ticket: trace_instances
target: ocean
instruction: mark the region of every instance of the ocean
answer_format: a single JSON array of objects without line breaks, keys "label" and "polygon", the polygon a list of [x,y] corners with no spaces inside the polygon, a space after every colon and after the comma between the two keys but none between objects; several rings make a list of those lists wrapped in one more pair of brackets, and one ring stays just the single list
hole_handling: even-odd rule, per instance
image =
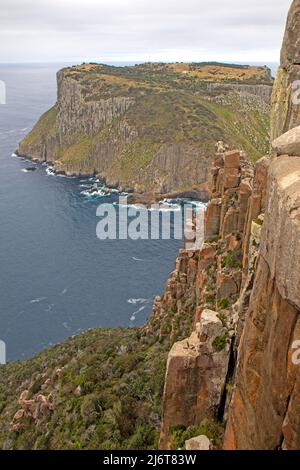
[{"label": "ocean", "polygon": [[[181,240],[99,240],[96,235],[96,228],[99,221],[95,211],[103,199],[87,197],[81,194],[84,184],[90,184],[77,178],[69,179],[51,175],[45,166],[37,165],[35,171],[25,172],[33,164],[12,156],[19,142],[28,132],[41,114],[56,102],[56,72],[63,64],[36,64],[32,65],[0,65],[0,79],[6,83],[7,103],[0,106],[0,337],[6,344],[8,362],[31,357],[45,348],[93,327],[131,327],[143,325],[150,315],[154,297],[162,292],[178,251],[183,244]],[[108,198],[105,203],[113,201]]]}]

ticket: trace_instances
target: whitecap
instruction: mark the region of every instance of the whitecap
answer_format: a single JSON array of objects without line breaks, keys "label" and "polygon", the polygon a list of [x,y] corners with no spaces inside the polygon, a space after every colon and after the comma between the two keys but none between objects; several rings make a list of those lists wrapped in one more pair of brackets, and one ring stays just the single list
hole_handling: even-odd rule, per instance
[{"label": "whitecap", "polygon": [[68,288],[67,288],[63,289],[63,291],[61,293],[61,295],[65,295],[68,291]]},{"label": "whitecap", "polygon": [[106,197],[110,195],[105,193],[100,189],[98,191],[94,191],[92,192],[89,190],[84,190],[79,193],[85,196],[90,198],[101,197]]},{"label": "whitecap", "polygon": [[51,312],[54,306],[54,304],[49,304],[47,308],[46,307],[45,312],[47,312],[47,313]]},{"label": "whitecap", "polygon": [[146,260],[139,258],[133,256],[132,258],[134,261],[145,262]]},{"label": "whitecap", "polygon": [[46,297],[41,297],[39,298],[38,298],[30,300],[30,302],[28,303],[32,304],[39,303],[47,299]]},{"label": "whitecap", "polygon": [[54,176],[55,174],[55,172],[53,168],[51,167],[47,167],[46,170],[46,174],[49,176]]},{"label": "whitecap", "polygon": [[130,319],[130,321],[135,321],[136,319],[136,315],[145,309],[145,306],[140,307],[137,311],[136,311],[133,313]]},{"label": "whitecap", "polygon": [[150,299],[140,298],[131,298],[126,301],[130,304],[136,305],[134,304],[142,303],[146,303],[150,302]]}]

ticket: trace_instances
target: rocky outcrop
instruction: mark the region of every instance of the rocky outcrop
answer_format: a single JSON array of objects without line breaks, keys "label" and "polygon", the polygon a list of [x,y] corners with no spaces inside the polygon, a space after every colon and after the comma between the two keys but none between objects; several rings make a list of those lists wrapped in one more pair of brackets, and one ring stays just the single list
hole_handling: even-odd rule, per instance
[{"label": "rocky outcrop", "polygon": [[24,390],[19,397],[18,404],[21,408],[15,414],[12,421],[11,426],[12,431],[18,432],[22,426],[23,422],[27,418],[31,418],[36,421],[47,418],[54,409],[53,398],[50,393],[46,398],[43,394],[39,394],[31,399],[29,399],[29,390]]},{"label": "rocky outcrop", "polygon": [[[268,183],[268,200],[261,238],[261,247],[241,341],[238,357],[238,365],[234,393],[230,408],[224,446],[225,449],[274,449],[278,448],[299,449],[300,443],[300,428],[299,413],[294,409],[299,400],[299,366],[292,362],[292,346],[299,333],[300,317],[299,232],[300,162],[300,158],[283,156],[273,160],[269,168]],[[291,416],[289,409],[291,405],[296,416]]]},{"label": "rocky outcrop", "polygon": [[[187,427],[201,422],[206,418],[214,418],[218,410],[224,390],[228,367],[230,346],[230,341],[227,341],[227,330],[223,325],[216,312],[206,309],[201,312],[200,318],[195,330],[188,339],[174,344],[169,354],[168,359],[164,395],[164,407],[160,446],[164,448],[168,447],[168,439],[170,427],[183,426]],[[218,344],[222,342],[222,349]]]},{"label": "rocky outcrop", "polygon": [[299,128],[294,126],[299,123],[299,108],[291,98],[292,81],[300,78],[299,64],[300,12],[300,1],[294,1],[290,9],[281,56],[281,64],[276,81],[276,88],[274,100],[272,136],[278,137],[272,143],[271,159],[268,169],[264,202],[260,209],[265,215],[257,219],[264,223],[260,229],[260,247],[252,277],[252,284],[245,307],[244,323],[239,344],[233,395],[229,408],[224,444],[224,449],[276,449],[295,450],[300,448],[300,375],[299,362],[294,355],[300,334],[300,232],[300,143]]},{"label": "rocky outcrop", "polygon": [[[243,154],[237,151],[228,151],[222,154],[216,154],[211,174],[211,190],[212,198],[208,205],[205,216],[205,243],[200,250],[181,250],[176,263],[176,268],[168,282],[163,296],[156,299],[153,311],[153,316],[147,327],[152,332],[156,327],[159,335],[167,318],[178,319],[187,325],[193,323],[193,329],[190,337],[173,345],[168,358],[163,404],[164,403],[160,446],[167,449],[172,441],[172,432],[173,428],[197,426],[205,419],[222,420],[228,405],[230,386],[233,372],[232,363],[235,359],[240,336],[243,329],[246,310],[249,304],[249,293],[252,289],[254,270],[260,240],[261,220],[257,218],[265,204],[265,183],[267,171],[266,159],[261,159],[254,167]],[[213,328],[208,328],[205,334],[207,316],[214,317]],[[170,328],[169,332],[172,343],[176,340]]]},{"label": "rocky outcrop", "polygon": [[[300,232],[300,140],[299,127],[295,127],[299,112],[291,98],[293,79],[299,78],[297,41],[295,37],[300,35],[299,2],[294,1],[290,11],[282,54],[282,63],[277,78],[273,98],[273,135],[277,137],[271,145],[271,158],[263,157],[257,163],[254,170],[241,153],[234,151],[216,155],[211,175],[211,200],[206,211],[205,222],[206,242],[201,251],[192,255],[197,261],[197,275],[193,286],[195,299],[193,343],[195,363],[189,362],[189,351],[183,351],[184,340],[174,344],[169,356],[165,386],[161,446],[167,448],[173,426],[189,427],[200,425],[202,418],[220,420],[225,426],[224,449],[267,449],[300,449],[300,376],[299,361],[294,359],[300,332]],[[207,357],[196,346],[198,325],[203,313],[212,299],[219,318],[223,321],[230,347],[226,373],[219,376],[225,394],[217,396],[208,386],[204,391],[203,385],[216,369],[216,365],[210,364],[199,372],[195,366]],[[184,410],[180,408],[179,395],[187,403],[199,404],[199,408],[191,406]],[[214,413],[210,406],[213,396],[216,400]]]},{"label": "rocky outcrop", "polygon": [[300,156],[300,150],[299,146],[300,136],[300,126],[293,128],[279,137],[273,141],[271,146],[272,152],[275,156],[282,155],[296,156]]}]

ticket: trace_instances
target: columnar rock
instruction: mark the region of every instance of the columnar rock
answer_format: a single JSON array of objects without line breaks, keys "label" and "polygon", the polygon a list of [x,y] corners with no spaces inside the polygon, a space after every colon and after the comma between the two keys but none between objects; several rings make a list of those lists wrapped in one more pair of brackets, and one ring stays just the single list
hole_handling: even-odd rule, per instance
[{"label": "columnar rock", "polygon": [[254,278],[254,282],[238,354],[238,364],[234,391],[229,411],[229,415],[224,444],[224,449],[300,449],[300,416],[299,412],[300,394],[300,372],[299,363],[293,359],[293,346],[300,337],[300,178],[300,157],[280,156],[270,163],[268,175],[267,204],[261,236],[261,247]]},{"label": "columnar rock", "polygon": [[[205,229],[206,241],[200,251],[181,250],[176,263],[176,268],[168,281],[164,295],[155,301],[153,317],[148,326],[157,330],[158,335],[162,334],[163,326],[169,317],[175,315],[176,321],[186,325],[184,318],[193,317],[191,336],[175,343],[169,355],[163,403],[163,415],[161,439],[161,447],[168,447],[171,428],[175,426],[194,426],[199,424],[203,418],[217,419],[217,411],[223,407],[226,400],[224,386],[227,379],[228,350],[226,350],[226,367],[215,361],[215,354],[209,345],[213,344],[221,352],[235,332],[238,319],[232,309],[240,292],[242,280],[242,244],[246,230],[246,222],[250,216],[248,208],[253,189],[254,166],[238,150],[216,155],[212,172],[211,185],[212,198],[208,205],[205,217]],[[208,330],[201,341],[198,333],[207,313],[213,311],[218,321],[212,324],[221,330],[217,335]],[[226,177],[232,174],[238,178],[231,187],[226,187]],[[261,172],[257,171],[255,188],[261,188]],[[216,389],[214,377],[218,377],[218,389]],[[261,200],[263,191],[259,193]]]},{"label": "columnar rock", "polygon": [[[292,98],[294,80],[300,80],[299,62],[300,24],[300,0],[294,0],[289,13],[281,56],[281,66],[278,72],[273,94],[272,137],[276,138],[272,143],[271,151],[272,160],[267,164],[263,159],[259,164],[261,176],[259,185],[252,195],[250,205],[251,219],[255,213],[265,212],[264,217],[259,216],[257,220],[246,223],[251,236],[246,247],[244,241],[244,267],[248,267],[248,274],[244,288],[247,295],[242,296],[245,321],[239,345],[237,367],[232,398],[230,405],[223,449],[286,449],[291,450],[300,448],[300,372],[298,356],[295,352],[300,336],[300,153],[300,139],[299,126],[300,110]],[[254,249],[254,257],[258,259],[253,263],[253,251],[251,247],[257,238],[261,239],[258,257]]]},{"label": "columnar rock", "polygon": [[278,137],[290,129],[300,124],[299,88],[299,72],[300,56],[299,52],[300,36],[300,0],[293,0],[288,16],[283,44],[281,52],[281,63],[279,68],[277,74],[273,89],[272,102],[271,135],[271,142]]},{"label": "columnar rock", "polygon": [[[229,356],[229,343],[226,339],[226,331],[216,312],[204,309],[195,330],[189,338],[174,344],[169,354],[168,359],[164,395],[164,404],[163,421],[161,433],[160,448],[168,448],[169,431],[171,426],[187,426],[201,423],[204,418],[215,417],[219,408],[224,389],[228,366]],[[218,344],[224,340],[221,348]]]}]

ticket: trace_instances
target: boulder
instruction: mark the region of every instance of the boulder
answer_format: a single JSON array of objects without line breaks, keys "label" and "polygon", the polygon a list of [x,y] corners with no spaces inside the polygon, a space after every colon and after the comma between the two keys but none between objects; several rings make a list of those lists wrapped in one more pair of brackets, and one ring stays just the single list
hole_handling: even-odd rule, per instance
[{"label": "boulder", "polygon": [[210,445],[211,447],[210,441],[207,436],[203,435],[201,435],[196,437],[195,437],[185,441],[185,444],[186,450],[206,450],[204,451],[210,450]]},{"label": "boulder", "polygon": [[240,165],[240,152],[236,150],[232,150],[234,151],[229,151],[225,153],[225,168],[234,168],[239,169]]},{"label": "boulder", "polygon": [[300,156],[300,125],[294,128],[283,134],[272,142],[272,151],[278,156],[284,155],[295,156]]}]

